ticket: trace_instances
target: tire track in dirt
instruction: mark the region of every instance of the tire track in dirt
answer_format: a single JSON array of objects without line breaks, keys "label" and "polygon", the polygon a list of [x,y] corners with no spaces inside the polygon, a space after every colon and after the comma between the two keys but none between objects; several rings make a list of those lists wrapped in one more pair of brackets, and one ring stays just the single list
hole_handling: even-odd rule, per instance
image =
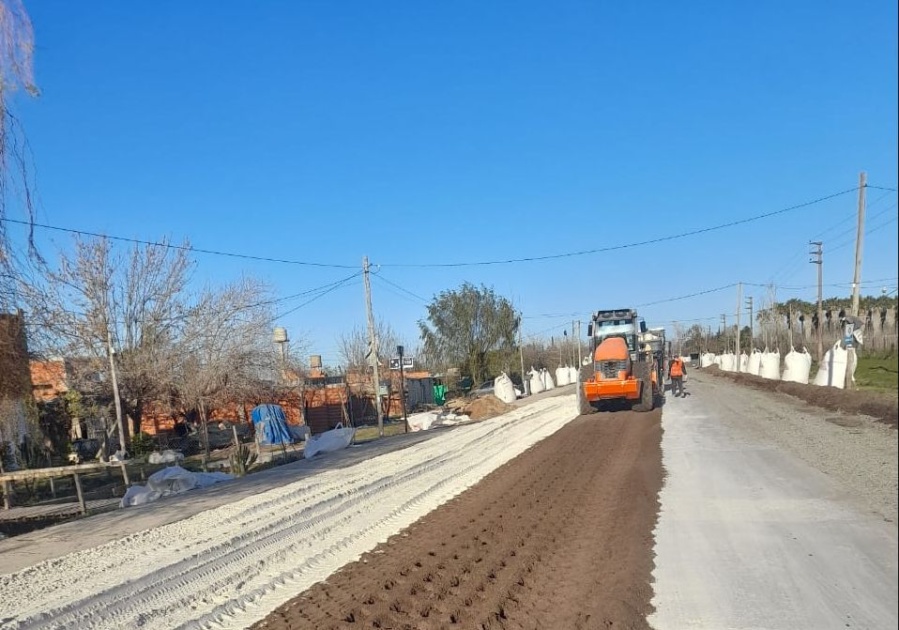
[{"label": "tire track in dirt", "polygon": [[257,630],[363,628],[435,629],[439,628],[514,629],[649,628],[645,617],[650,613],[653,534],[662,479],[660,409],[650,413],[621,412],[580,417],[484,478],[481,482],[283,606],[254,626]]}]

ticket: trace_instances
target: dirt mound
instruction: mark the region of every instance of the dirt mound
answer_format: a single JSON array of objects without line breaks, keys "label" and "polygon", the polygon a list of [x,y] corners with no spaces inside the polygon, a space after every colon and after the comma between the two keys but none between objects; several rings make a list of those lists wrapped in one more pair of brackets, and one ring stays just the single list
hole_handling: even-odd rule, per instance
[{"label": "dirt mound", "polygon": [[899,424],[899,401],[894,394],[857,390],[848,390],[789,382],[771,380],[748,374],[704,369],[703,373],[710,373],[758,389],[783,393],[799,398],[806,402],[826,410],[868,415],[896,429]]},{"label": "dirt mound", "polygon": [[473,400],[462,398],[455,399],[447,402],[446,408],[455,413],[469,416],[473,420],[485,420],[506,413],[515,409],[515,407],[503,402],[493,395],[485,395]]},{"label": "dirt mound", "polygon": [[253,627],[259,629],[391,628],[400,629],[472,628],[516,630],[527,628],[649,628],[645,618],[651,611],[654,527],[659,507],[657,496],[662,484],[660,411],[642,414],[628,412],[578,418],[486,477],[478,484],[281,607]]}]

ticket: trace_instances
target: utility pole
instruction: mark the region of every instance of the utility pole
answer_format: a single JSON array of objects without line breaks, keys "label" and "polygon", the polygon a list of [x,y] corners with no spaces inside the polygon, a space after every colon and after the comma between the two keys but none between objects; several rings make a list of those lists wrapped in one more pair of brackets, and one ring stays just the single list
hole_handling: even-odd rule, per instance
[{"label": "utility pole", "polygon": [[752,351],[754,342],[754,318],[753,297],[749,296],[747,299],[747,305],[749,313],[750,327],[750,352]]},{"label": "utility pole", "polygon": [[742,297],[742,281],[738,285],[736,317],[735,345],[736,349],[736,371],[741,373],[741,357],[740,328],[740,318],[742,307],[743,298]]},{"label": "utility pole", "polygon": [[[857,232],[856,241],[854,272],[852,288],[851,316],[857,320],[859,313],[860,290],[863,244],[865,212],[866,173],[862,171],[859,175]],[[855,343],[850,341],[847,348],[847,368],[845,380],[845,389],[852,389],[854,385],[853,376],[857,359]]]},{"label": "utility pole", "polygon": [[406,399],[406,393],[404,371],[404,346],[398,344],[397,349],[397,353],[399,358],[400,368],[401,387],[400,392],[404,425],[404,432],[408,433],[409,428],[407,416]]},{"label": "utility pole", "polygon": [[519,312],[518,341],[519,345],[520,363],[522,386],[522,391],[524,396],[530,396],[530,384],[528,379],[525,374],[525,366],[523,354],[522,316],[521,312]]},{"label": "utility pole", "polygon": [[816,329],[817,357],[819,364],[823,359],[823,304],[823,242],[819,241],[810,241],[810,245],[815,247],[809,254],[814,257],[809,262],[818,266],[817,281],[817,324]]},{"label": "utility pole", "polygon": [[726,353],[728,350],[728,339],[726,318],[726,314],[721,314],[721,329],[724,336],[724,350],[722,354]]},{"label": "utility pole", "polygon": [[376,410],[379,436],[383,437],[384,433],[383,424],[383,416],[380,397],[380,382],[378,350],[378,341],[376,333],[375,322],[372,306],[370,276],[370,265],[367,255],[363,259],[363,275],[370,347],[369,355],[373,370],[374,388],[374,401]]},{"label": "utility pole", "polygon": [[576,322],[577,326],[577,333],[576,337],[577,341],[577,358],[578,362],[577,367],[579,371],[582,367],[582,363],[581,330],[581,323],[579,320]]},{"label": "utility pole", "polygon": [[[117,376],[114,356],[115,351],[109,326],[107,326],[107,334],[108,354],[110,366],[110,377],[113,390],[118,432],[119,436],[120,449],[124,456],[126,448],[126,444],[123,415],[119,390],[117,380]],[[126,486],[130,486],[130,481],[124,461],[120,461],[120,465],[123,475],[124,481]]]}]

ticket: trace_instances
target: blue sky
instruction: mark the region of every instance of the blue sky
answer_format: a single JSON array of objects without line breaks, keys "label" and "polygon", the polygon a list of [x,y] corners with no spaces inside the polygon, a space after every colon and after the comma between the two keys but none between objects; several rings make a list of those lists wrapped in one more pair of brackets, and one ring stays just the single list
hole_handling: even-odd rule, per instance
[{"label": "blue sky", "polygon": [[[41,98],[16,102],[35,154],[41,203],[38,219],[52,224],[151,240],[188,237],[196,247],[355,266],[367,254],[382,274],[373,284],[375,310],[413,343],[424,303],[386,283],[386,279],[423,298],[467,280],[490,285],[523,308],[527,333],[541,332],[602,307],[638,305],[745,281],[801,288],[815,284],[815,267],[807,263],[807,241],[820,236],[825,242],[825,283],[851,281],[855,194],[753,223],[656,245],[536,263],[452,268],[397,267],[392,265],[518,258],[605,247],[675,234],[777,210],[854,187],[861,169],[873,185],[897,186],[897,10],[895,2],[612,3],[586,2],[226,2],[82,3],[46,0],[27,3],[36,34],[35,72]],[[281,323],[334,363],[338,334],[364,322],[362,283],[349,283],[289,315]],[[200,256],[195,282],[224,282],[242,273],[260,275],[284,296],[339,280],[351,272]],[[896,193],[868,189],[869,221],[863,276],[872,286],[897,286]],[[641,308],[651,325],[735,312],[736,290]],[[815,289],[780,290],[778,295],[813,298]],[[55,235],[41,239],[64,247],[68,239]],[[849,293],[846,287],[829,287],[828,294]],[[766,291],[751,287],[758,303]]]}]

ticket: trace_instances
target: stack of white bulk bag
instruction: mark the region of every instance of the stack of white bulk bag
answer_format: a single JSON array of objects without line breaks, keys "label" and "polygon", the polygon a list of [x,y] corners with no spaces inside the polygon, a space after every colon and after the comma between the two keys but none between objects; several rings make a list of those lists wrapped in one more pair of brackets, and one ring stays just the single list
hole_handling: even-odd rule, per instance
[{"label": "stack of white bulk bag", "polygon": [[529,374],[530,378],[530,386],[531,394],[538,394],[544,391],[545,388],[541,373],[532,368]]},{"label": "stack of white bulk bag", "polygon": [[814,380],[814,384],[820,386],[830,386],[838,388],[844,388],[848,357],[848,351],[841,347],[837,341],[832,348],[826,352]]},{"label": "stack of white bulk bag", "polygon": [[551,375],[548,370],[544,368],[541,373],[542,381],[543,379],[544,390],[548,391],[555,388],[555,384]]},{"label": "stack of white bulk bag", "polygon": [[770,352],[766,351],[762,353],[760,369],[760,377],[773,380],[780,380],[780,355],[779,351]]},{"label": "stack of white bulk bag", "polygon": [[569,373],[569,368],[566,366],[559,366],[556,370],[556,383],[558,387],[564,386],[570,384]]},{"label": "stack of white bulk bag", "polygon": [[513,382],[507,374],[503,373],[494,380],[494,395],[502,401],[508,404],[514,402],[517,398]]},{"label": "stack of white bulk bag", "polygon": [[811,356],[804,347],[802,353],[792,350],[784,357],[784,367],[782,380],[804,384],[808,384],[811,364],[812,361]]}]

